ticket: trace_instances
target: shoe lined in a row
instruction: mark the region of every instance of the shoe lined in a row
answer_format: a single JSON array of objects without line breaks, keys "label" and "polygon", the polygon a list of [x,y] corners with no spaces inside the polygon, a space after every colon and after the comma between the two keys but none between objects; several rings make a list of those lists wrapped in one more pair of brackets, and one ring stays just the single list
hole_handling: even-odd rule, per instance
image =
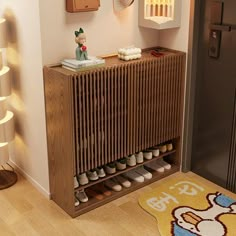
[{"label": "shoe lined in a row", "polygon": [[159,159],[155,161],[150,163],[145,164],[146,168],[147,166],[148,168],[160,173],[162,173],[166,170],[170,170],[171,169],[171,165],[163,160],[164,159]]},{"label": "shoe lined in a row", "polygon": [[[162,153],[173,150],[173,144],[171,143],[166,143],[166,144],[155,146],[145,150],[146,151],[136,153],[127,157],[119,159],[120,160],[106,164],[103,169],[103,167],[98,167],[94,169],[90,170],[85,173],[83,173],[78,176],[78,181],[76,177],[74,179],[74,187],[77,188],[79,184],[81,185],[85,185],[89,183],[89,180],[94,181],[100,178],[102,178],[106,176],[106,172],[108,174],[112,174],[116,173],[116,170],[122,170],[126,169],[126,165],[130,166],[131,167],[135,166],[136,164],[140,164],[144,162],[144,159],[150,160],[154,157],[158,157],[160,155],[160,151]],[[159,172],[163,172],[165,170],[162,167],[163,163],[157,163],[159,162],[155,163],[150,163],[146,164],[146,166],[154,170]],[[170,166],[167,167],[170,168]]]},{"label": "shoe lined in a row", "polygon": [[78,206],[81,204],[79,203],[84,203],[88,201],[88,198],[84,190],[80,190],[82,191],[76,191],[75,194],[75,204],[73,205]]},{"label": "shoe lined in a row", "polygon": [[124,174],[126,177],[136,182],[141,183],[145,181],[145,179],[148,180],[152,178],[152,173],[151,173],[148,171],[142,166],[140,167],[139,167]]},{"label": "shoe lined in a row", "polygon": [[142,167],[138,168],[134,171],[129,171],[128,173],[130,174],[124,176],[120,175],[110,179],[104,181],[104,186],[102,183],[98,184],[95,185],[90,188],[88,188],[84,191],[77,191],[75,194],[75,206],[78,206],[80,202],[84,202],[83,203],[88,201],[88,198],[86,194],[87,193],[89,197],[94,198],[98,200],[102,200],[105,196],[109,196],[113,193],[107,189],[110,189],[117,192],[121,191],[123,188],[127,188],[131,187],[132,183],[128,180],[130,179],[137,182],[142,182],[144,181],[144,177],[145,175],[145,179],[150,179],[153,175]]},{"label": "shoe lined in a row", "polygon": [[106,176],[106,174],[103,168],[101,167],[97,167],[97,168],[90,170],[85,173],[85,172],[78,175],[78,177],[74,176],[74,188],[80,187],[78,186],[80,185],[85,185],[89,183],[89,179],[90,181],[94,181],[100,178],[102,178]]},{"label": "shoe lined in a row", "polygon": [[112,190],[117,192],[122,190],[123,186],[125,188],[129,188],[131,186],[131,182],[126,178],[120,175],[118,176],[117,176],[113,178],[109,179],[104,182],[105,186]]},{"label": "shoe lined in a row", "polygon": [[[124,172],[124,176],[133,180],[137,182],[144,182],[144,179],[150,179],[152,178],[152,174],[142,167],[138,167],[137,169],[129,171],[125,173]],[[167,170],[171,169],[171,165],[166,162],[162,159],[159,159],[154,162],[149,163],[145,164],[145,166],[151,169],[160,173],[163,173],[165,169]],[[83,185],[88,183],[89,182],[87,177],[85,176],[85,172],[81,177],[80,175],[80,184]],[[75,185],[74,185],[76,189],[79,186],[77,181],[76,177],[74,179]],[[95,180],[99,178],[97,178],[90,178],[90,180]],[[117,176],[116,178],[120,179],[121,177]],[[84,180],[82,179],[83,177],[84,179]],[[119,190],[114,190],[117,191]]]}]

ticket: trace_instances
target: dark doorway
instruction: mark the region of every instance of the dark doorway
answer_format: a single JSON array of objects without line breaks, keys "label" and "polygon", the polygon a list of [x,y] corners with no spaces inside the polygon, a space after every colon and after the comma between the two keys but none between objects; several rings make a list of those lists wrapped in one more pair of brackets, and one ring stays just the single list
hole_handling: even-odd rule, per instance
[{"label": "dark doorway", "polygon": [[198,4],[199,17],[194,21],[198,21],[198,35],[193,39],[198,42],[196,60],[196,74],[195,99],[193,121],[191,164],[191,170],[196,173],[220,185],[233,191],[236,191],[235,181],[236,175],[236,129],[235,100],[236,78],[236,13],[235,15],[236,4],[235,0],[220,1],[206,0],[200,0]]}]

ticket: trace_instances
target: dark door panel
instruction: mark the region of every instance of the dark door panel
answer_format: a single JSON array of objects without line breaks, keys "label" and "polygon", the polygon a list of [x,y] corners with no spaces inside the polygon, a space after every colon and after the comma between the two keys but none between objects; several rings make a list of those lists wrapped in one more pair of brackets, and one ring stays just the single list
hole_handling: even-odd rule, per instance
[{"label": "dark door panel", "polygon": [[[206,178],[224,187],[227,187],[227,181],[229,162],[232,166],[232,160],[230,163],[230,153],[234,107],[236,80],[236,31],[218,31],[213,36],[220,35],[219,48],[219,53],[218,57],[211,57],[209,52],[211,45],[210,36],[211,38],[211,8],[213,3],[222,1],[205,0],[207,1],[201,1],[201,17],[199,21],[198,51],[197,70],[196,95],[196,102],[194,110],[194,124],[193,137],[192,160],[192,170]],[[236,4],[235,0],[228,0],[224,2],[224,9],[222,15],[222,24],[236,24],[236,13],[235,15]]]}]

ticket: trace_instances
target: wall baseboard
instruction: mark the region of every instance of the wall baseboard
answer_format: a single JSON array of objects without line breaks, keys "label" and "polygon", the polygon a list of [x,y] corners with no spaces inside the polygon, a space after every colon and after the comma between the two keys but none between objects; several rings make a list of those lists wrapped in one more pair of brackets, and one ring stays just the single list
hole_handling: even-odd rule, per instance
[{"label": "wall baseboard", "polygon": [[18,166],[12,161],[10,160],[9,162],[14,168],[16,172],[22,176],[28,181],[41,193],[48,199],[51,200],[51,194],[36,181],[22,169]]}]

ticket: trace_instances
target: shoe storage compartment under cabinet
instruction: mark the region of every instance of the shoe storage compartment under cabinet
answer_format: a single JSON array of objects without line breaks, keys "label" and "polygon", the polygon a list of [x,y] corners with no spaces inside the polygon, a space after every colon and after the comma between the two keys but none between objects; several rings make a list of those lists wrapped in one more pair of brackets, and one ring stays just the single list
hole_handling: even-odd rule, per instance
[{"label": "shoe storage compartment under cabinet", "polygon": [[[51,198],[70,215],[74,217],[152,182],[178,171],[180,167],[180,149],[182,122],[184,75],[185,61],[185,54],[177,51],[164,50],[162,57],[155,57],[148,51],[142,52],[142,59],[126,62],[121,61],[116,57],[108,58],[104,67],[83,72],[75,73],[60,67],[44,67],[44,79],[48,150],[50,186]],[[173,142],[174,150],[165,154],[172,164],[172,168],[162,174],[154,173],[153,178],[143,183],[136,183],[130,187],[98,201],[93,199],[74,207],[74,176],[119,159],[162,143],[167,141]],[[85,186],[79,186],[79,189],[87,188],[115,176],[108,175]],[[122,171],[117,172],[113,175],[118,175],[130,170],[131,166]],[[152,159],[150,163],[156,160]]]}]

